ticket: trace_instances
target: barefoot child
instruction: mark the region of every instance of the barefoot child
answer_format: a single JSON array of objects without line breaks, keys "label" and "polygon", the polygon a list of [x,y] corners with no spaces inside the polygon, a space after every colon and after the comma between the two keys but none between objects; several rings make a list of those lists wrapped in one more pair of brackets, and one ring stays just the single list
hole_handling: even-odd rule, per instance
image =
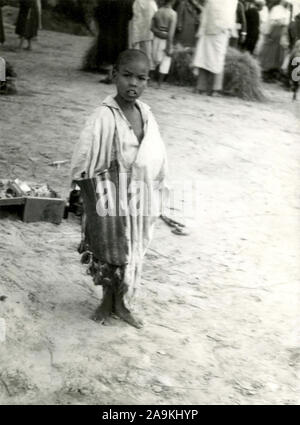
[{"label": "barefoot child", "polygon": [[141,323],[129,309],[129,303],[133,296],[140,280],[143,258],[152,236],[155,219],[161,212],[161,202],[162,186],[166,172],[166,156],[164,144],[161,138],[158,126],[149,107],[138,99],[146,88],[149,70],[149,60],[143,52],[133,49],[128,49],[119,56],[114,73],[117,94],[106,98],[89,119],[74,152],[72,162],[72,178],[81,188],[85,212],[85,240],[91,253],[90,271],[96,284],[103,286],[103,299],[93,318],[102,323],[113,313],[117,316],[135,327],[142,327]]},{"label": "barefoot child", "polygon": [[175,2],[174,0],[166,0],[163,6],[159,8],[159,9],[153,17],[151,30],[154,34],[153,45],[153,61],[155,66],[158,70],[158,80],[159,86],[169,72],[171,64],[171,58],[173,46],[173,42],[177,23],[177,13],[172,8]]}]

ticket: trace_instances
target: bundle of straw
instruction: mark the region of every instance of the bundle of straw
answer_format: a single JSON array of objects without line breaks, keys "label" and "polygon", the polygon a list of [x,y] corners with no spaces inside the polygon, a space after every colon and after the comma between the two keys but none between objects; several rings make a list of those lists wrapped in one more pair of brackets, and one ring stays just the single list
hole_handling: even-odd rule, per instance
[{"label": "bundle of straw", "polygon": [[[246,100],[262,101],[264,98],[261,82],[261,72],[260,67],[256,59],[247,52],[242,52],[236,49],[229,48],[226,57],[226,62],[224,72],[224,81],[223,92],[228,95],[234,96]],[[188,86],[195,85],[196,78],[193,73],[193,70],[191,65],[193,56],[193,49],[189,48],[184,48],[177,46],[173,54],[172,64],[168,80],[171,83],[184,86]]]}]

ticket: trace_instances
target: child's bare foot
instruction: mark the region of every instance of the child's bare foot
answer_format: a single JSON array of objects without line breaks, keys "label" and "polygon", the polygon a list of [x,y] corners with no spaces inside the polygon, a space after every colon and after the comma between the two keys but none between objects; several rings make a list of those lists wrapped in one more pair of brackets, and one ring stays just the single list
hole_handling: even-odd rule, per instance
[{"label": "child's bare foot", "polygon": [[143,322],[139,319],[135,317],[134,316],[125,306],[123,302],[117,302],[114,308],[114,312],[119,318],[123,320],[127,323],[136,328],[141,329],[143,326]]},{"label": "child's bare foot", "polygon": [[105,306],[101,304],[96,310],[94,314],[93,314],[91,318],[95,321],[101,323],[99,324],[104,324],[106,320],[110,315],[110,311]]},{"label": "child's bare foot", "polygon": [[104,289],[104,294],[103,299],[100,305],[96,310],[92,317],[92,321],[93,320],[100,323],[100,324],[104,324],[106,319],[110,316],[112,312],[113,302],[113,292],[111,288],[107,288],[109,289]]}]

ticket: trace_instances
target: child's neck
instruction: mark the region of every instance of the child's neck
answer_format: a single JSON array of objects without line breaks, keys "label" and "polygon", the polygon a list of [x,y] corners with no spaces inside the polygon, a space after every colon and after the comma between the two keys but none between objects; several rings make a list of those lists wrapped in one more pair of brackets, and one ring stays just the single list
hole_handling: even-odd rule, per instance
[{"label": "child's neck", "polygon": [[115,97],[115,99],[118,104],[122,110],[133,110],[135,108],[135,104],[136,104],[135,100],[131,101],[127,101],[122,98],[118,93]]}]

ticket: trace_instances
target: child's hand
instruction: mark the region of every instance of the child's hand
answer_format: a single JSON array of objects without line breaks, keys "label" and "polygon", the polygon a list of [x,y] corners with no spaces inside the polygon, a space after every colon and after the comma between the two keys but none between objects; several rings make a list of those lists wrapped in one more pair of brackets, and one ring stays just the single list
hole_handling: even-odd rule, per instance
[{"label": "child's hand", "polygon": [[173,48],[171,47],[167,47],[167,49],[165,51],[167,55],[168,56],[172,56],[173,52]]}]

